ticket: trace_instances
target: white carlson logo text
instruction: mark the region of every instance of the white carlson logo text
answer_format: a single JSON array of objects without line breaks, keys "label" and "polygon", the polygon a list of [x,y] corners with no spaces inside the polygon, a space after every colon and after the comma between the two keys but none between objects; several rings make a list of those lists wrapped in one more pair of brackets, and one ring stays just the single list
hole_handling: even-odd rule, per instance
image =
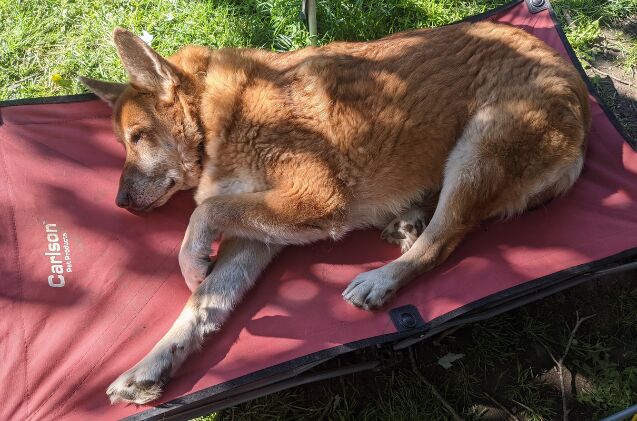
[{"label": "white carlson logo text", "polygon": [[64,272],[68,273],[72,272],[72,266],[68,234],[65,231],[60,237],[56,224],[46,224],[45,227],[47,242],[47,251],[43,254],[49,258],[51,275],[48,276],[48,284],[52,287],[65,287],[65,282]]}]

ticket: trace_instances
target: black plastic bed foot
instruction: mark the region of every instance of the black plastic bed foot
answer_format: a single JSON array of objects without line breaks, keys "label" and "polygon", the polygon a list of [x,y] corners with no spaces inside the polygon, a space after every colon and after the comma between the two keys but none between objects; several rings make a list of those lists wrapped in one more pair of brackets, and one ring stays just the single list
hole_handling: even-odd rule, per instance
[{"label": "black plastic bed foot", "polygon": [[412,305],[408,305],[404,306],[398,307],[389,311],[390,316],[396,328],[399,332],[412,330],[422,328],[424,327],[424,322],[416,307]]}]

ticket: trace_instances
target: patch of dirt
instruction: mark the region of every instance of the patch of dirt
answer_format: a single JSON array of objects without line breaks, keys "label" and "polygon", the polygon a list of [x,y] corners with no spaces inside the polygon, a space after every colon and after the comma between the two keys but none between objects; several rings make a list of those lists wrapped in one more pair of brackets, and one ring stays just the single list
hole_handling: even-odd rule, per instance
[{"label": "patch of dirt", "polygon": [[620,22],[617,26],[618,29],[624,32],[624,34],[634,37],[637,37],[637,16],[630,16]]},{"label": "patch of dirt", "polygon": [[601,97],[612,109],[626,132],[633,140],[637,140],[637,69],[628,69],[624,64],[625,55],[633,42],[632,37],[637,36],[637,17],[623,22],[616,29],[602,28],[602,38],[598,47],[598,52],[586,70],[587,74],[595,83]]}]

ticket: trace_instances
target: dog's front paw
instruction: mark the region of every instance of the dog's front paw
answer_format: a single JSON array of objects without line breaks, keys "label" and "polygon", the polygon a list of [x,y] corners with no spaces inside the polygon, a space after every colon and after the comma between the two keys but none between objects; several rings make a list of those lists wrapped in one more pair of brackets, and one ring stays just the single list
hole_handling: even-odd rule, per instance
[{"label": "dog's front paw", "polygon": [[369,310],[381,307],[395,292],[397,288],[397,283],[381,268],[358,275],[349,285],[342,294],[345,300],[358,307]]},{"label": "dog's front paw", "polygon": [[179,254],[179,263],[182,274],[189,289],[194,292],[197,288],[205,279],[212,269],[214,262],[209,256],[198,256],[183,249]]},{"label": "dog's front paw", "polygon": [[162,387],[168,380],[170,367],[160,361],[141,361],[141,362],[118,377],[108,388],[106,392],[112,404],[123,402],[139,404],[144,404],[155,400],[159,398],[162,392]]},{"label": "dog's front paw", "polygon": [[381,234],[381,238],[386,241],[393,244],[399,245],[402,253],[408,251],[422,233],[426,226],[425,221],[425,215],[424,211],[418,208],[412,208],[404,214],[399,216],[390,222]]}]

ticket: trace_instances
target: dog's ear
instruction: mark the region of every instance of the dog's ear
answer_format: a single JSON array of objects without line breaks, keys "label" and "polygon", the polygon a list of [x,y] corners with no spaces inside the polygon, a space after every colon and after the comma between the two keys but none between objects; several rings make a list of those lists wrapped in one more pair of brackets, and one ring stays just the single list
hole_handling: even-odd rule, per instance
[{"label": "dog's ear", "polygon": [[131,85],[139,91],[156,94],[164,99],[168,99],[172,94],[175,88],[179,83],[179,79],[172,65],[158,54],[140,38],[129,31],[121,28],[116,28],[113,32],[113,39],[119,54],[122,63],[128,74]]},{"label": "dog's ear", "polygon": [[127,86],[127,84],[108,82],[79,76],[78,80],[101,99],[108,103],[111,107],[114,105],[118,98]]}]

